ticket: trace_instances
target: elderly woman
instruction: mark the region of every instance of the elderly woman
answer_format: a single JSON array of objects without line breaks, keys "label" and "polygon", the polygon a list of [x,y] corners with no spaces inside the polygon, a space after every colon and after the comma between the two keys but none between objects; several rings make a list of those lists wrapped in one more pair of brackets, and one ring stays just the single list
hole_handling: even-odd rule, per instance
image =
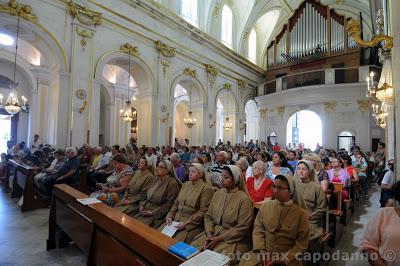
[{"label": "elderly woman", "polygon": [[254,223],[253,238],[253,252],[246,254],[240,264],[241,265],[302,265],[301,261],[296,260],[298,254],[305,251],[308,245],[310,229],[308,214],[304,209],[293,202],[292,197],[295,193],[295,187],[294,182],[291,176],[276,175],[273,187],[274,200],[268,201],[261,206]]},{"label": "elderly woman", "polygon": [[323,227],[322,220],[326,212],[326,203],[325,194],[321,186],[318,182],[315,182],[315,174],[312,163],[310,161],[302,160],[298,162],[297,167],[296,173],[294,177],[294,181],[296,189],[296,195],[297,203],[307,211],[310,224],[310,242],[308,246],[310,252],[316,252],[320,251],[322,247],[319,245],[319,240],[322,236],[323,232]]},{"label": "elderly woman", "polygon": [[261,204],[268,200],[272,198],[273,194],[271,187],[274,182],[270,179],[265,177],[266,171],[266,164],[261,161],[256,161],[252,167],[253,176],[248,178],[246,182],[246,187],[249,195],[252,200],[254,204]]},{"label": "elderly woman", "polygon": [[254,209],[251,201],[244,189],[240,170],[236,165],[223,166],[221,177],[222,179],[222,188],[215,192],[210,204],[207,212],[204,218],[205,233],[199,234],[191,244],[193,246],[199,249],[209,249],[220,253],[224,252],[230,254],[237,253],[242,254],[250,249],[248,236],[252,226]]},{"label": "elderly woman", "polygon": [[171,225],[172,221],[178,222],[180,223],[176,226],[178,230],[173,237],[177,240],[185,242],[190,244],[195,236],[204,231],[204,216],[207,211],[213,195],[212,187],[205,180],[205,173],[204,166],[199,163],[193,163],[189,169],[189,181],[183,184],[180,192],[166,218],[166,222],[158,229],[162,230],[167,225]]},{"label": "elderly woman", "polygon": [[276,175],[292,175],[292,172],[288,166],[287,160],[283,152],[277,152],[273,154],[272,159],[272,165],[269,166],[267,171],[267,175],[270,179],[274,179]]},{"label": "elderly woman", "polygon": [[120,202],[124,194],[127,187],[130,182],[134,172],[132,168],[126,164],[125,158],[123,154],[117,154],[112,158],[111,163],[115,169],[111,176],[107,177],[107,183],[100,185],[101,190],[92,193],[90,196],[96,198],[109,206],[113,207]]},{"label": "elderly woman", "polygon": [[168,213],[172,206],[175,200],[179,193],[181,184],[179,180],[175,176],[175,172],[173,168],[171,161],[163,160],[158,163],[156,170],[157,181],[148,190],[145,199],[140,202],[139,212],[133,217],[141,222],[150,226],[154,228],[158,228],[163,222],[167,213]]},{"label": "elderly woman", "polygon": [[116,208],[122,211],[126,214],[132,216],[138,213],[139,209],[139,203],[146,198],[146,194],[150,187],[155,183],[156,179],[153,173],[153,169],[151,160],[145,157],[142,157],[139,162],[138,169],[126,188],[125,194],[120,203],[116,205]]}]

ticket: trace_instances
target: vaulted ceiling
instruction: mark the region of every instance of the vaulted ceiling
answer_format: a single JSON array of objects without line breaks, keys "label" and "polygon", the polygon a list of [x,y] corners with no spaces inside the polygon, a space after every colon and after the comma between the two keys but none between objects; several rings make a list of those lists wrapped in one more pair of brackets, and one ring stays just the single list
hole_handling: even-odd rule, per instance
[{"label": "vaulted ceiling", "polygon": [[[197,0],[198,18],[198,22],[196,26],[216,39],[220,41],[221,31],[221,11],[223,6],[226,5],[232,10],[233,16],[233,36],[232,49],[247,58],[247,42],[250,31],[254,28],[257,33],[257,64],[264,67],[263,60],[266,47],[279,32],[301,3],[303,0]],[[319,0],[323,5],[327,5],[338,13],[360,21],[360,13],[362,17],[364,29],[364,37],[368,38],[372,35],[371,16],[369,0]],[[192,0],[158,0],[157,2],[170,9],[178,15],[181,15],[181,7],[182,1],[194,1]]]}]

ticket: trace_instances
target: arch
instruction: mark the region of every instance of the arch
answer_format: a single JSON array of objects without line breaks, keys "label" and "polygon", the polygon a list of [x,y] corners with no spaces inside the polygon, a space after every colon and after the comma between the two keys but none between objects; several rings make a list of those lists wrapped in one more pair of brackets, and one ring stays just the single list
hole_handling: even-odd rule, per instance
[{"label": "arch", "polygon": [[254,141],[259,139],[259,125],[260,117],[257,104],[254,100],[250,100],[246,102],[245,107],[246,125],[245,130],[245,140],[248,141],[251,139],[255,140]]},{"label": "arch", "polygon": [[[172,134],[172,141],[174,144],[176,136],[182,141],[183,136],[189,139],[191,145],[201,145],[203,141],[204,130],[202,126],[204,122],[204,109],[207,104],[207,99],[204,88],[197,77],[190,77],[185,74],[179,74],[174,78],[169,91],[169,110],[174,111],[170,123],[173,129]],[[191,128],[187,128],[183,123],[183,119],[188,115],[189,108],[192,113],[192,117],[197,120],[196,124]],[[176,95],[179,88],[179,95]]]},{"label": "arch", "polygon": [[[95,66],[94,73],[94,77],[97,83],[104,85],[108,92],[108,96],[114,97],[109,101],[114,103],[113,108],[110,110],[111,114],[108,119],[111,127],[110,136],[110,142],[117,143],[124,146],[128,143],[132,130],[132,124],[129,125],[120,121],[120,110],[124,108],[127,94],[127,76],[120,82],[125,82],[125,84],[112,84],[103,77],[103,70],[109,65],[113,65],[119,67],[125,73],[128,69],[128,54],[122,50],[113,50],[107,52],[100,56]],[[141,101],[136,101],[131,104],[137,111],[137,139],[139,144],[149,144],[151,134],[152,122],[149,118],[152,114],[152,107],[153,101],[151,96],[157,94],[156,84],[156,80],[153,72],[149,65],[140,57],[131,55],[131,69],[129,78],[130,83],[133,79],[137,84],[138,90],[140,95],[145,96]],[[101,89],[101,85],[97,88]],[[130,88],[129,92],[133,91]]]},{"label": "arch", "polygon": [[345,129],[340,131],[339,131],[337,135],[337,150],[344,149],[348,152],[350,152],[354,142],[355,142],[355,135],[354,135],[352,130],[349,130]]},{"label": "arch", "polygon": [[[314,111],[307,109],[294,112],[291,114],[286,122],[286,133],[287,131],[286,140],[286,145],[297,143],[295,144],[303,143],[305,147],[308,147],[312,149],[319,143],[319,145],[323,145],[322,126],[323,128],[322,120],[318,114]],[[308,126],[305,124],[309,124],[312,123],[313,127]]]},{"label": "arch", "polygon": [[239,112],[239,106],[238,101],[236,97],[236,96],[231,89],[227,89],[223,86],[225,85],[222,85],[217,89],[216,94],[214,105],[216,106],[217,104],[218,96],[223,90],[228,91],[229,95],[231,95],[233,102],[234,102],[235,112]]},{"label": "arch", "polygon": [[[31,31],[39,36],[43,41],[39,43],[43,46],[33,46],[36,48],[43,54],[49,54],[49,50],[52,57],[57,60],[54,61],[60,69],[65,72],[69,72],[69,64],[68,57],[63,46],[62,46],[60,41],[43,25],[36,21],[29,21],[22,19],[20,22],[20,27]],[[15,24],[16,17],[10,15],[0,11],[2,17],[1,24],[4,25],[11,24]]]},{"label": "arch", "polygon": [[180,70],[179,70],[177,75],[173,78],[169,89],[169,100],[172,101],[174,97],[174,92],[177,85],[178,84],[183,82],[184,83],[191,80],[198,89],[200,89],[201,94],[203,103],[206,107],[208,105],[207,96],[205,89],[202,83],[197,77],[198,76],[194,77],[190,78],[190,77],[183,73],[184,69]]},{"label": "arch", "polygon": [[[101,80],[103,70],[106,64],[110,62],[114,62],[119,59],[126,60],[127,54],[123,50],[117,49],[119,50],[112,50],[107,52],[100,56],[95,65],[94,72],[94,79]],[[136,56],[132,56],[133,59],[134,57],[133,63],[140,65],[147,75],[147,77],[151,77],[149,81],[149,86],[152,90],[153,94],[157,94],[157,84],[155,76],[153,71],[149,64],[140,57]]]}]

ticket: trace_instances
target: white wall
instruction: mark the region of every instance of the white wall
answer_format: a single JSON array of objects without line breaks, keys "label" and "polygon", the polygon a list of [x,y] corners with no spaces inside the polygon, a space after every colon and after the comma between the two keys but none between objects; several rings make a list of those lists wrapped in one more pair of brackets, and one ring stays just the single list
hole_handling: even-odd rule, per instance
[{"label": "white wall", "polygon": [[[366,151],[371,149],[371,139],[376,137],[384,139],[384,130],[376,128],[371,118],[370,110],[359,106],[358,101],[365,100],[365,84],[360,84],[338,84],[311,86],[286,90],[271,94],[262,96],[256,98],[260,109],[268,109],[266,116],[260,120],[261,128],[266,128],[261,137],[263,141],[266,140],[268,132],[275,131],[277,134],[277,139],[280,144],[287,145],[286,140],[287,123],[291,115],[300,110],[310,110],[319,115],[322,123],[322,146],[337,149],[337,136],[341,131],[346,130],[354,133],[356,138],[356,142],[362,149]],[[372,135],[372,129],[374,129],[374,135]],[[313,127],[313,123],[308,126]],[[285,107],[279,109],[278,107]]]}]

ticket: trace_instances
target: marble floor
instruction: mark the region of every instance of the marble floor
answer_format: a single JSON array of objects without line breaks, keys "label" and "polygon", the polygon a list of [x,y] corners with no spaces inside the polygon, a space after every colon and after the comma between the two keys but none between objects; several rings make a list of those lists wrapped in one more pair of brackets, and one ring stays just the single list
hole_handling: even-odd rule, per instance
[{"label": "marble floor", "polygon": [[[10,199],[9,195],[0,188],[0,266],[27,265],[85,265],[86,258],[83,254],[76,246],[72,246],[62,249],[55,249],[50,251],[46,251],[46,241],[48,234],[48,221],[49,209],[41,209],[22,213],[17,204],[19,199]],[[376,185],[371,188],[371,196],[369,200],[361,200],[358,204],[355,214],[351,217],[348,225],[338,229],[341,235],[339,243],[336,249],[329,252],[351,253],[355,253],[359,246],[364,227],[379,209],[379,189]],[[365,261],[353,261],[331,261],[329,265],[357,266],[366,265]]]},{"label": "marble floor", "polygon": [[11,199],[9,194],[0,189],[0,266],[4,266],[51,265],[72,265],[77,266],[82,265],[86,265],[86,259],[82,252],[75,246],[71,246],[63,249],[55,249],[50,251],[46,251],[46,242],[48,234],[48,225],[49,209],[40,209],[22,213],[18,205],[18,199]]}]

